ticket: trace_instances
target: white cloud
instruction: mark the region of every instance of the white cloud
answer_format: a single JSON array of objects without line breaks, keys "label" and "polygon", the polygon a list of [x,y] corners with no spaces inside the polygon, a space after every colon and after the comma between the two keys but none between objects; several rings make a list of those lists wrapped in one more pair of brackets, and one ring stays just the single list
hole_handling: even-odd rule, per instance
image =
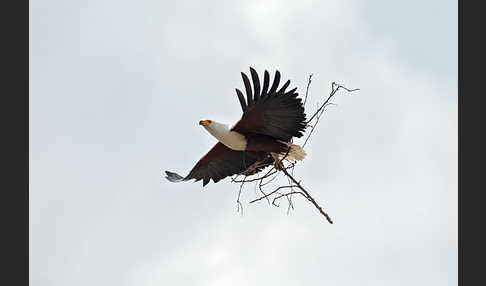
[{"label": "white cloud", "polygon": [[[149,2],[74,2],[67,6],[52,1],[42,4],[33,2],[30,9],[31,40],[30,103],[31,142],[30,277],[32,285],[155,285],[166,284],[189,285],[309,284],[356,285],[448,285],[457,280],[457,84],[434,73],[405,66],[395,56],[396,42],[370,35],[361,6],[352,1],[248,1],[244,3],[181,1]],[[296,173],[336,222],[330,226],[304,199],[295,198],[296,210],[287,216],[284,206],[278,209],[262,204],[245,206],[243,218],[236,211],[237,187],[226,181],[201,188],[201,183],[172,184],[161,180],[160,172],[167,169],[185,173],[216,142],[196,124],[201,119],[214,119],[232,124],[241,112],[233,89],[242,87],[239,71],[248,71],[249,65],[272,72],[277,68],[303,93],[309,73],[314,73],[308,112],[329,93],[330,84],[333,80],[360,91],[352,94],[340,93],[322,118],[319,129],[306,149],[309,154]],[[255,195],[249,187],[242,196],[245,203]]]}]

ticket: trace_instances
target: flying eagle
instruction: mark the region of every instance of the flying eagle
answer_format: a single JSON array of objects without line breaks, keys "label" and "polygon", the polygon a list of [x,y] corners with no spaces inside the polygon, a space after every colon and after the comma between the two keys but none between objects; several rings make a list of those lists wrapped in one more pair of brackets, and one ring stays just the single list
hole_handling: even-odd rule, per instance
[{"label": "flying eagle", "polygon": [[246,100],[241,91],[236,88],[236,92],[243,112],[241,119],[232,127],[212,120],[202,120],[198,123],[219,141],[209,152],[200,159],[185,178],[176,173],[166,171],[166,178],[172,182],[180,182],[192,179],[196,181],[203,180],[203,187],[209,183],[211,178],[215,184],[222,179],[235,174],[251,175],[259,172],[267,166],[279,163],[281,158],[292,160],[302,160],[306,154],[300,146],[291,143],[292,137],[301,137],[306,127],[306,117],[301,99],[297,97],[296,88],[286,92],[290,84],[290,79],[280,88],[278,88],[281,76],[277,69],[271,87],[269,71],[265,70],[262,88],[257,72],[250,67],[253,85],[252,89],[248,75],[241,73],[246,92]]}]

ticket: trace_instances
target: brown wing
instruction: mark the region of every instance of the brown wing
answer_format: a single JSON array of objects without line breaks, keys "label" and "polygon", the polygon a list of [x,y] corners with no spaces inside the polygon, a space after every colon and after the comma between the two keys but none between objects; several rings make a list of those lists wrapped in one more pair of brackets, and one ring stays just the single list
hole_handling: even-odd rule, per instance
[{"label": "brown wing", "polygon": [[288,141],[293,137],[301,137],[306,126],[306,119],[302,102],[300,98],[297,98],[296,88],[286,92],[285,91],[290,84],[290,79],[277,91],[280,80],[280,73],[277,69],[272,86],[268,90],[269,84],[269,73],[265,70],[263,87],[260,92],[260,83],[258,75],[254,69],[250,67],[251,74],[254,88],[252,89],[248,77],[242,72],[242,76],[245,87],[247,98],[246,102],[241,90],[235,89],[244,113],[242,117],[231,130],[239,132],[243,134],[257,134],[270,136],[279,140]]},{"label": "brown wing", "polygon": [[[254,163],[264,158],[265,154],[261,154],[254,152],[236,151],[229,148],[222,143],[218,142],[205,156],[200,159],[190,172],[183,180],[195,179],[196,181],[203,180],[203,186],[209,183],[211,178],[215,183],[228,176],[241,173],[246,170]],[[265,167],[261,167],[256,170],[258,172],[260,171]]]}]

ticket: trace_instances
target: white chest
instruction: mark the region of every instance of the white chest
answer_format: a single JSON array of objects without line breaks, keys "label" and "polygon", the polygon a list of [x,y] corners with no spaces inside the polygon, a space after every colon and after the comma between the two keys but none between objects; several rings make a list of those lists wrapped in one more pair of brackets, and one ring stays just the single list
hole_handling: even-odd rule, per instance
[{"label": "white chest", "polygon": [[210,124],[213,126],[208,127],[204,127],[207,131],[222,143],[233,150],[242,151],[246,150],[247,143],[246,139],[243,135],[239,133],[234,131],[230,131],[230,130],[221,125],[221,126],[214,124]]},{"label": "white chest", "polygon": [[246,139],[243,135],[239,133],[234,131],[230,131],[230,132],[220,138],[218,138],[219,141],[228,147],[234,150],[240,151],[244,151],[246,148],[247,143]]}]

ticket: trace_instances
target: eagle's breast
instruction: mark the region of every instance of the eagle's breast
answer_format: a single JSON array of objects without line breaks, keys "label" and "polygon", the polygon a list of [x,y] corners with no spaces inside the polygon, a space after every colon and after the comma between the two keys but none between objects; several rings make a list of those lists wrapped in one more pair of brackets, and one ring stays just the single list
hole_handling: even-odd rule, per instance
[{"label": "eagle's breast", "polygon": [[204,126],[204,128],[220,142],[229,148],[233,150],[240,151],[246,151],[247,141],[244,135],[238,132],[234,131],[230,131],[227,126],[217,122],[213,121],[209,126]]}]

